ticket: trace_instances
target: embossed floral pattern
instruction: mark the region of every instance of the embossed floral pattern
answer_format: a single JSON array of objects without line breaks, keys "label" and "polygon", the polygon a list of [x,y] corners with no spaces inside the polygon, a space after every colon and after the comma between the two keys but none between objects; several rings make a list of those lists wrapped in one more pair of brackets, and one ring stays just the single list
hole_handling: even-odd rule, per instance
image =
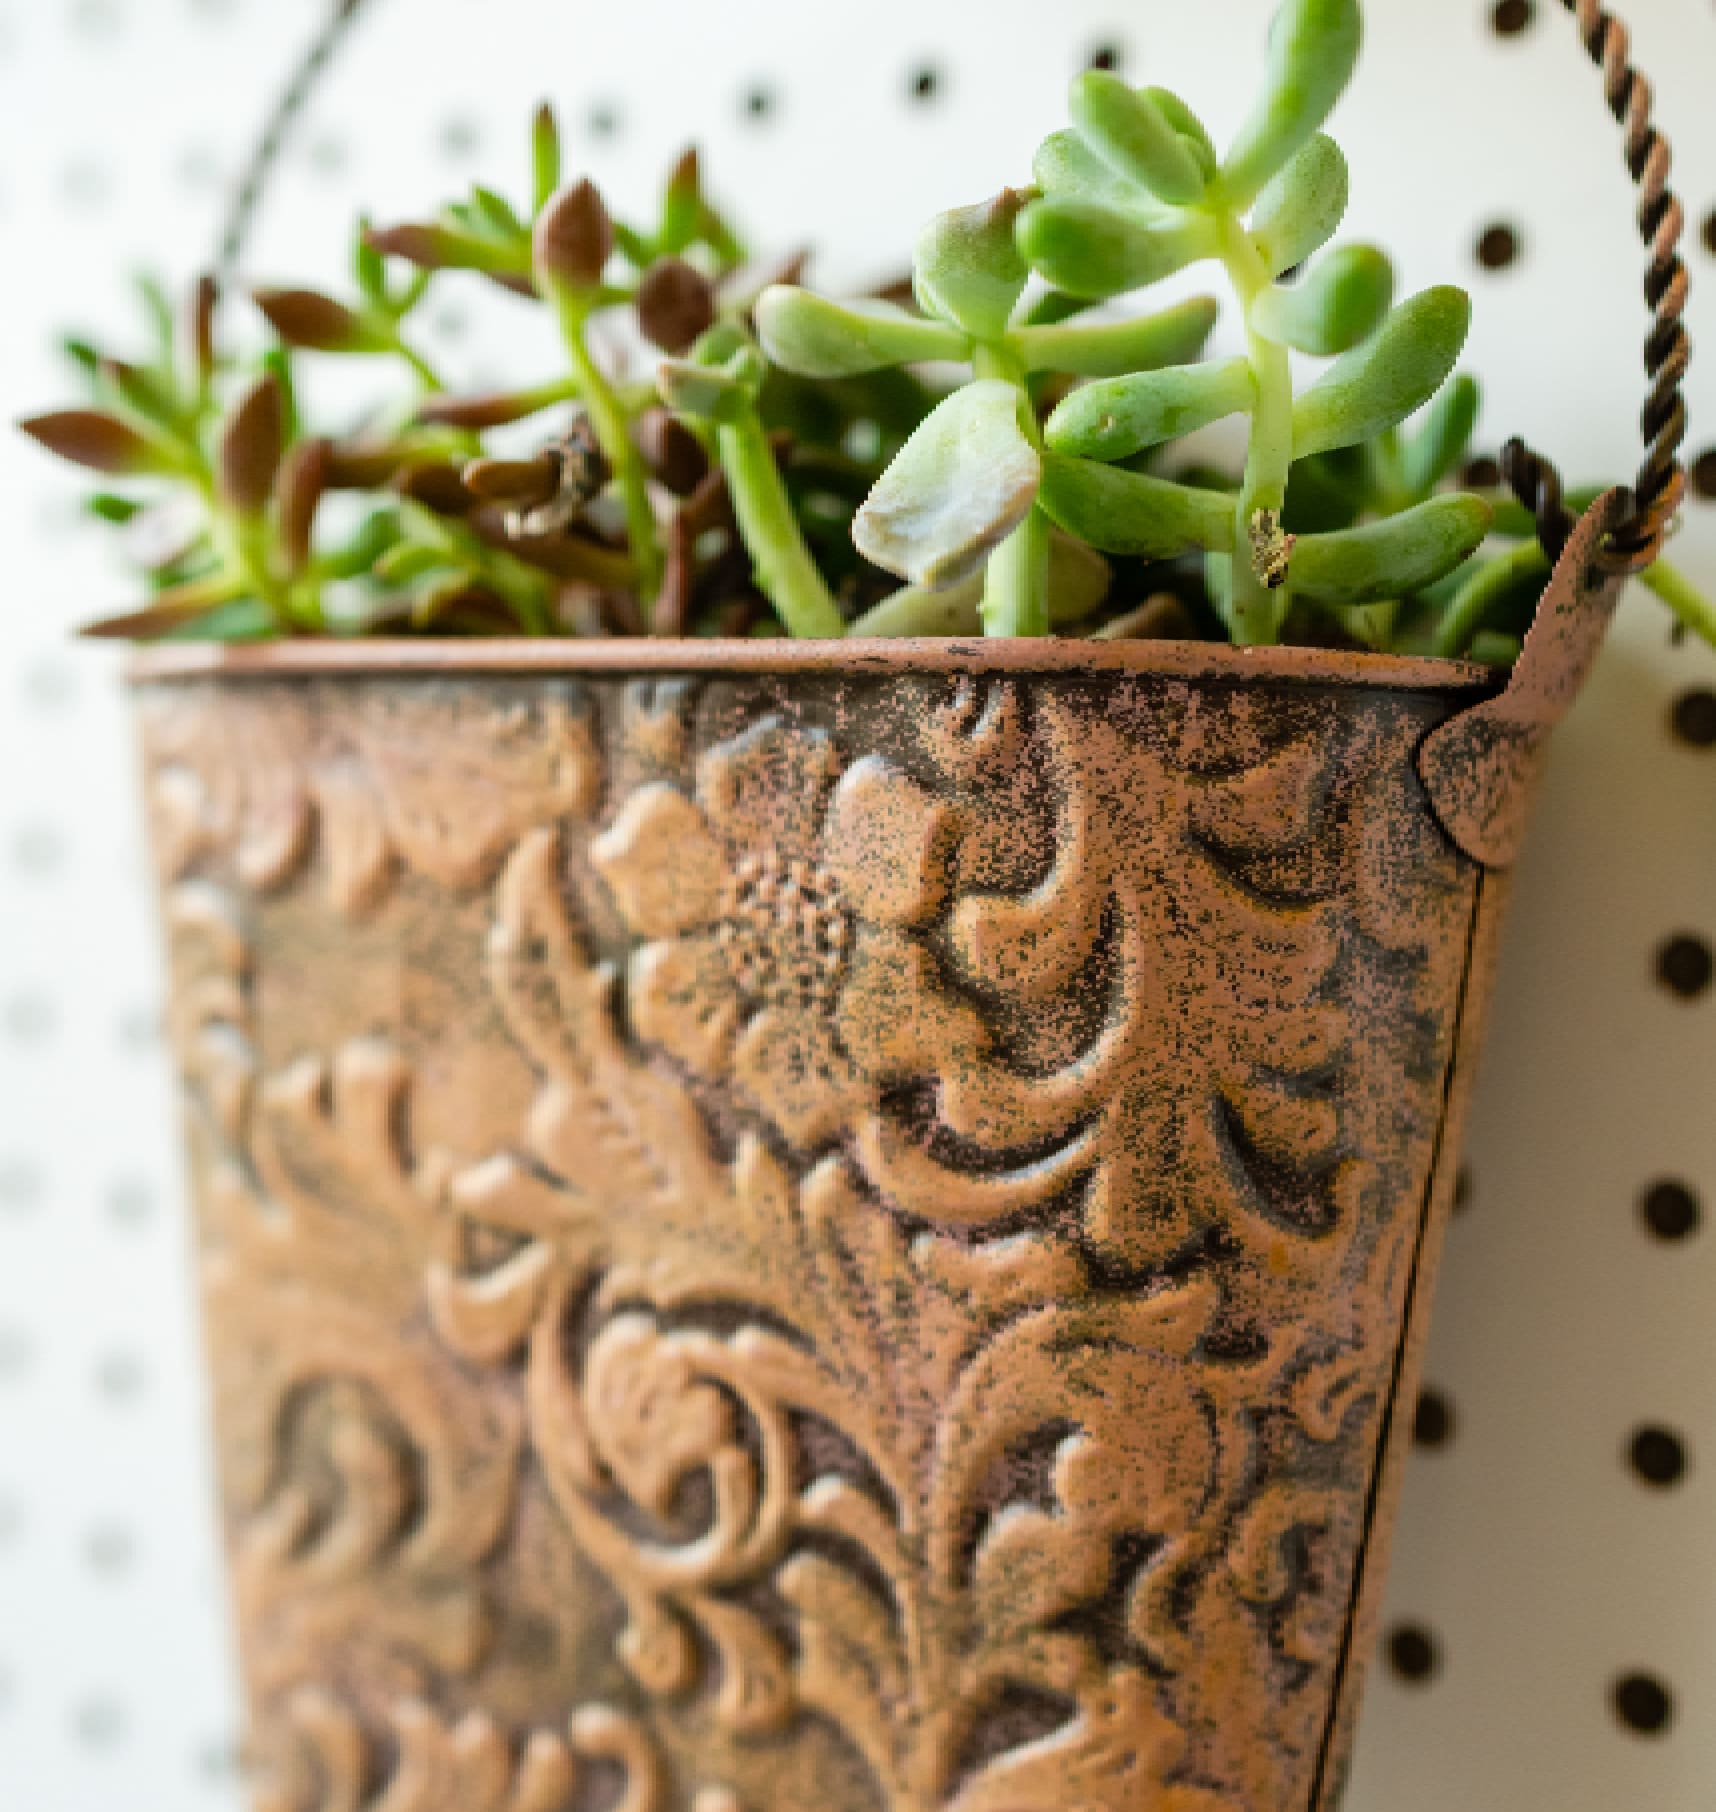
[{"label": "embossed floral pattern", "polygon": [[[227,1511],[267,1812],[799,1812],[1306,1812],[1338,1777],[1367,1529],[1439,1128],[1474,922],[1475,872],[1428,821],[1409,761],[1440,706],[1411,695],[1226,687],[1156,675],[1118,684],[821,680],[801,688],[562,684],[534,707],[514,681],[424,685],[380,710],[376,683],[184,690],[149,716],[178,987],[173,1017],[190,1101]],[[393,988],[393,960],[431,969],[434,991]]]},{"label": "embossed floral pattern", "polygon": [[936,983],[929,954],[911,934],[934,913],[946,894],[952,814],[899,768],[870,756],[845,769],[830,738],[767,720],[701,757],[694,797],[667,783],[637,791],[593,848],[594,860],[634,933],[647,941],[632,959],[629,987],[633,1019],[639,1033],[711,1081],[732,1077],[797,1145],[812,1146],[848,1124],[874,1102],[880,1084],[936,1047],[938,1030],[963,1013]]}]

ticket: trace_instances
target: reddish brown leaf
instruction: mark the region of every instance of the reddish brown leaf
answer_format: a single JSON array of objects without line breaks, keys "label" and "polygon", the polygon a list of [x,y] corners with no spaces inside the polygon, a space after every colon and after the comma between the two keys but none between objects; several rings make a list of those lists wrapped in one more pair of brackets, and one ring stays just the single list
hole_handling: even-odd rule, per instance
[{"label": "reddish brown leaf", "polygon": [[709,470],[709,457],[702,444],[688,427],[669,411],[657,408],[646,411],[638,420],[635,431],[637,443],[652,473],[667,489],[680,496],[688,496],[702,483]]},{"label": "reddish brown leaf", "polygon": [[280,539],[292,574],[302,573],[308,566],[312,557],[314,524],[319,505],[328,488],[328,473],[331,462],[331,445],[325,438],[315,438],[298,443],[288,454],[282,466],[277,486]]},{"label": "reddish brown leaf", "polygon": [[257,380],[237,406],[221,438],[218,459],[220,493],[232,508],[246,514],[260,514],[270,501],[285,449],[285,401],[280,382],[272,373]]},{"label": "reddish brown leaf", "polygon": [[311,289],[260,289],[254,292],[254,301],[281,339],[291,347],[333,353],[349,353],[382,350],[387,343],[356,312],[337,300]]},{"label": "reddish brown leaf", "polygon": [[78,409],[49,413],[26,419],[19,424],[21,430],[60,458],[107,475],[129,476],[166,470],[166,464],[159,450],[143,435],[120,418],[99,411]]}]

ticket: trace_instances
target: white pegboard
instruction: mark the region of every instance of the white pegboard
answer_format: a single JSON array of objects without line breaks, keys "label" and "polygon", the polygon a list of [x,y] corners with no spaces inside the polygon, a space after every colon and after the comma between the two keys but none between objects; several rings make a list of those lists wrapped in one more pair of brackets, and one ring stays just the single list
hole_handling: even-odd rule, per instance
[{"label": "white pegboard", "polygon": [[[1561,746],[1521,890],[1472,1145],[1469,1206],[1454,1228],[1387,1618],[1396,1665],[1377,1669],[1349,1812],[1712,1812],[1716,1785],[1716,1253],[1698,1214],[1716,1214],[1716,992],[1677,997],[1656,973],[1669,939],[1716,939],[1716,756],[1686,698],[1716,692],[1716,656],[1670,640],[1657,607],[1637,599]],[[201,1456],[201,1406],[170,1093],[156,1039],[156,959],[114,663],[64,642],[75,620],[122,601],[111,565],[72,524],[73,485],[8,437],[0,440],[6,581],[0,615],[0,1807],[6,1812],[230,1812],[233,1698]],[[1065,78],[1102,45],[1230,123],[1249,90],[1267,0],[829,0],[625,0],[371,0],[373,12],[322,89],[265,210],[253,263],[268,275],[334,273],[355,208],[408,213],[475,174],[518,187],[525,111],[545,90],[566,110],[577,155],[624,200],[640,201],[671,153],[693,137],[761,240],[830,242],[829,279],[894,268],[921,215],[1017,179],[1061,106]],[[1585,477],[1619,476],[1631,463],[1643,314],[1615,137],[1557,0],[1502,9],[1525,29],[1498,33],[1490,0],[1369,0],[1373,37],[1361,86],[1338,123],[1357,170],[1352,228],[1396,249],[1410,281],[1469,280],[1479,297],[1472,361],[1490,385],[1487,431],[1523,430]],[[206,254],[233,171],[285,66],[324,11],[307,0],[0,0],[0,415],[57,401],[50,334],[62,324],[116,325],[120,271],[141,260],[180,277]],[[1679,146],[1698,276],[1716,275],[1697,230],[1716,203],[1716,13],[1706,0],[1620,0]],[[470,378],[505,371],[512,331],[465,293],[434,317],[440,355]],[[1657,1735],[1627,1728],[1613,1695],[1629,1675],[1655,1683],[1671,1711]],[[1676,556],[1716,585],[1716,510],[1694,506]],[[1516,232],[1522,255],[1504,272],[1481,271],[1474,247],[1498,223]],[[1716,435],[1716,369],[1694,368],[1693,433]],[[1710,284],[1694,303],[1695,336],[1716,321]]]}]

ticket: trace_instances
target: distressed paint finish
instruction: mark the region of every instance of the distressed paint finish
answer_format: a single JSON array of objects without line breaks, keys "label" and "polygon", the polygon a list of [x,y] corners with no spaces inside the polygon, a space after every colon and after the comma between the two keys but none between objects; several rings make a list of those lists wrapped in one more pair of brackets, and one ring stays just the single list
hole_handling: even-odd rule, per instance
[{"label": "distressed paint finish", "polygon": [[1416,770],[1427,737],[1485,695],[1471,671],[1438,664],[1182,648],[992,650],[945,643],[936,651],[638,651],[630,677],[610,658],[451,654],[392,673],[374,650],[158,659],[139,699],[198,1193],[227,1529],[267,1812],[473,1807],[479,1812],[790,1812],[814,1802],[842,1812],[1303,1812],[1333,1787],[1380,1544],[1381,1463],[1413,1379],[1408,1297],[1427,1302],[1499,887],[1438,828]]}]

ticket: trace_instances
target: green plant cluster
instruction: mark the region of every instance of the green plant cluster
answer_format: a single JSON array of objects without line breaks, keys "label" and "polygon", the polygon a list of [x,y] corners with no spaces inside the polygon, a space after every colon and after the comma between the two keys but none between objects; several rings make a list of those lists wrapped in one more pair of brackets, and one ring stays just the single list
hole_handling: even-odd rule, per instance
[{"label": "green plant cluster", "polygon": [[[1548,571],[1524,511],[1495,496],[1452,487],[1470,460],[1481,405],[1476,381],[1457,370],[1471,323],[1471,299],[1451,285],[1397,298],[1394,267],[1378,247],[1338,240],[1350,196],[1347,160],[1324,128],[1355,72],[1363,37],[1360,0],[1282,0],[1256,102],[1225,153],[1179,95],[1092,70],[1073,84],[1070,125],[1039,148],[1029,184],[932,220],[917,244],[910,281],[884,295],[839,302],[801,286],[802,258],[763,274],[706,192],[695,152],[680,159],[648,224],[621,222],[589,181],[566,183],[553,112],[535,119],[529,206],[482,187],[430,220],[358,231],[347,300],[302,288],[253,292],[274,342],[258,362],[236,360],[217,346],[215,288],[200,282],[184,323],[151,286],[152,350],[133,364],[70,341],[89,404],[24,424],[49,448],[118,481],[91,502],[106,521],[154,520],[161,488],[195,499],[168,551],[154,550],[147,602],[97,628],[137,639],[311,634],[1192,636],[1258,646],[1290,641],[1510,662],[1529,626]],[[454,394],[421,351],[415,323],[433,287],[464,271],[550,312],[565,352],[562,371],[501,396]],[[407,378],[402,395],[341,433],[315,433],[301,417],[295,361],[313,355],[388,361]],[[1150,308],[1149,291],[1198,265],[1220,273],[1244,335],[1240,353],[1205,357],[1223,307],[1215,295]],[[1716,642],[1716,609],[1679,573],[1660,565],[1646,579],[1693,628]],[[1244,449],[1230,468],[1183,443],[1222,422]],[[653,348],[653,375],[611,351],[625,340]]]}]

